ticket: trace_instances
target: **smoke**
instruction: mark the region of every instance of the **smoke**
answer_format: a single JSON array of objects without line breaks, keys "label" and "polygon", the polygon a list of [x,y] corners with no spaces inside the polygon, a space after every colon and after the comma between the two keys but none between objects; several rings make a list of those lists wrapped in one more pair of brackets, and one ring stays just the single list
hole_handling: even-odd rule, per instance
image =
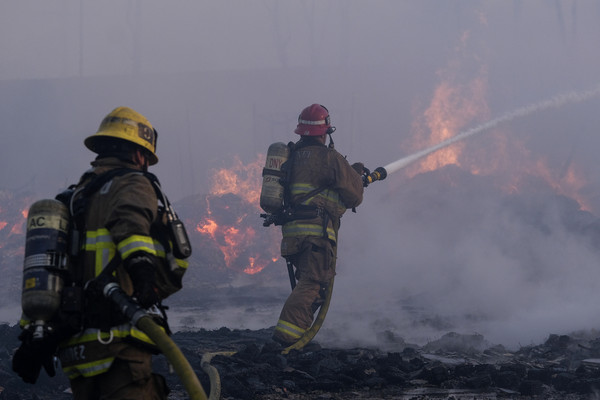
[{"label": "smoke", "polygon": [[344,217],[336,290],[328,321],[327,343],[365,343],[375,346],[394,346],[381,338],[385,331],[409,342],[422,344],[450,331],[482,334],[489,341],[515,347],[543,341],[550,333],[567,334],[575,330],[597,328],[595,317],[600,296],[594,285],[600,253],[594,245],[600,236],[600,221],[592,214],[582,211],[574,200],[554,194],[549,186],[533,178],[528,188],[518,193],[502,193],[493,177],[474,176],[454,166],[419,175],[404,183],[401,189],[374,200],[366,193],[368,203],[355,215]]}]

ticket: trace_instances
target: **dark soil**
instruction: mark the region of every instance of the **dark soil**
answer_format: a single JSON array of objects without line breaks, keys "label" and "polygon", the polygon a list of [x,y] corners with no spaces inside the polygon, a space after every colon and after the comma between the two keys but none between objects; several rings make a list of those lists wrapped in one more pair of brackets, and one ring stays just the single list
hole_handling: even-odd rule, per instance
[{"label": "dark soil", "polygon": [[[321,348],[315,341],[301,351],[293,351],[284,357],[275,343],[270,340],[271,330],[233,330],[223,328],[211,331],[204,330],[174,333],[173,338],[194,368],[206,392],[211,393],[210,380],[201,366],[202,356],[211,357],[210,365],[217,369],[221,382],[220,388],[223,399],[456,399],[592,399],[600,390],[600,339],[589,335],[552,335],[541,345],[525,347],[511,353],[501,346],[493,346],[482,349],[483,338],[477,335],[463,335],[449,333],[438,340],[421,347],[408,345],[400,352],[385,352],[375,349],[357,348],[347,349]],[[35,399],[71,399],[68,381],[60,371],[52,379],[43,372],[35,385],[24,384],[11,368],[11,356],[19,344],[17,338],[20,328],[0,325],[0,400]],[[155,361],[156,371],[166,376],[171,392],[169,399],[186,399],[187,395],[177,376],[169,372],[167,360],[162,356],[157,356]],[[221,356],[219,352],[235,353]]]}]

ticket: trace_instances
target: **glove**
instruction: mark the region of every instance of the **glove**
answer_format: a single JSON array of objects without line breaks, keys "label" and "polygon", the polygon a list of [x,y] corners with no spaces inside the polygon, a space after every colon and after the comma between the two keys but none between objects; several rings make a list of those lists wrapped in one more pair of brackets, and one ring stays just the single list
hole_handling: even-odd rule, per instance
[{"label": "glove", "polygon": [[153,255],[143,252],[136,252],[125,260],[125,267],[131,278],[134,289],[133,297],[135,297],[140,305],[145,308],[148,308],[160,301],[155,284],[155,280],[157,260]]},{"label": "glove", "polygon": [[351,165],[351,167],[360,175],[362,175],[364,171],[364,164],[360,162],[358,162]]},{"label": "glove", "polygon": [[19,337],[22,342],[20,347],[16,351],[13,356],[12,363],[12,368],[22,379],[26,383],[34,384],[38,379],[42,366],[46,371],[49,377],[54,377],[56,373],[54,362],[54,354],[57,348],[56,340],[50,336],[40,340],[33,340],[31,330],[24,330]]}]

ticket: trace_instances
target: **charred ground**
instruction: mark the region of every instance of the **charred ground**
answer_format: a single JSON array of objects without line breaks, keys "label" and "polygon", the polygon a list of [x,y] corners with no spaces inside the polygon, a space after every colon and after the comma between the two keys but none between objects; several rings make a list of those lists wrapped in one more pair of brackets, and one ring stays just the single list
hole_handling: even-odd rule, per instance
[{"label": "charred ground", "polygon": [[[487,346],[484,338],[478,335],[462,335],[450,332],[439,339],[422,346],[406,344],[400,352],[387,352],[366,348],[323,348],[314,342],[302,351],[294,351],[287,355],[281,355],[270,338],[271,330],[234,330],[222,328],[217,330],[200,330],[174,333],[173,337],[198,374],[207,393],[210,389],[209,379],[200,366],[203,355],[213,353],[211,363],[220,373],[222,399],[455,399],[530,399],[534,398],[555,399],[590,399],[600,391],[600,334],[586,333],[566,335],[550,335],[543,344],[523,347],[516,351],[510,351],[499,345]],[[19,327],[2,325],[0,329],[0,399],[71,399],[67,378],[60,371],[55,378],[49,378],[43,371],[36,385],[25,384],[11,370],[11,356],[18,343]],[[172,390],[169,400],[188,398],[176,375],[169,374],[168,365],[163,356],[157,356],[156,371],[166,376]],[[222,351],[236,352],[232,355],[218,355]]]}]

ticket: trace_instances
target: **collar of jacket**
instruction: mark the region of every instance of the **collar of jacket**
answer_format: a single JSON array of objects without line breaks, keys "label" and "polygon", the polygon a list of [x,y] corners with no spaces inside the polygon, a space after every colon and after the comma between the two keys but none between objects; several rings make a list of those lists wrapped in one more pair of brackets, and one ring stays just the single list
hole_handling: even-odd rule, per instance
[{"label": "collar of jacket", "polygon": [[127,168],[142,171],[141,167],[136,164],[129,161],[126,161],[116,157],[104,157],[106,158],[95,159],[91,164],[94,169],[99,168]]},{"label": "collar of jacket", "polygon": [[311,137],[304,137],[294,144],[294,149],[298,149],[304,147],[312,146],[327,147],[325,144],[319,142],[313,138]]}]

